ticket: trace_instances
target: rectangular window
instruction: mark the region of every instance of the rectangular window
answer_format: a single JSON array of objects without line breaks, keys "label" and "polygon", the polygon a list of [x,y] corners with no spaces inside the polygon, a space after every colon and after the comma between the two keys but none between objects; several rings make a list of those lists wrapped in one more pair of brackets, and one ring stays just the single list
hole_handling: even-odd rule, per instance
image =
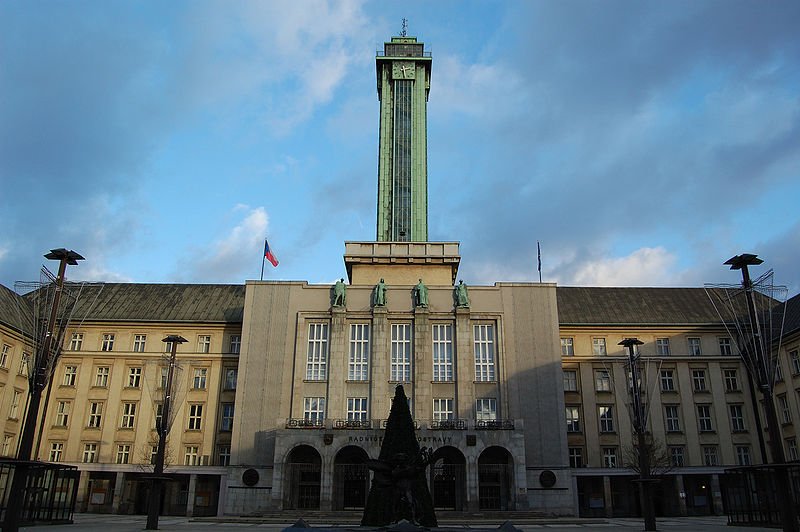
[{"label": "rectangular window", "polygon": [[660,375],[661,391],[666,392],[675,391],[675,385],[674,374],[673,370],[661,370]]},{"label": "rectangular window", "polygon": [[442,382],[446,382],[453,381],[453,361],[452,338],[452,325],[448,324],[437,324],[432,326],[433,350],[433,381]]},{"label": "rectangular window", "polygon": [[778,401],[778,407],[780,412],[781,420],[781,424],[786,424],[791,423],[791,414],[788,400],[785,393],[776,396]]},{"label": "rectangular window", "polygon": [[349,397],[347,400],[347,421],[367,421],[368,417],[368,405],[366,397]]},{"label": "rectangular window", "polygon": [[7,367],[9,355],[12,346],[3,343],[2,347],[2,351],[0,351],[0,367],[5,368]]},{"label": "rectangular window", "polygon": [[122,414],[120,428],[135,428],[135,418],[137,406],[137,403],[133,402],[126,402],[122,404]]},{"label": "rectangular window", "polygon": [[718,461],[717,448],[716,446],[703,446],[702,450],[703,452],[703,460],[705,466],[715,466],[719,465]]},{"label": "rectangular window", "polygon": [[133,352],[145,352],[146,335],[142,334],[138,334],[134,336]]},{"label": "rectangular window", "polygon": [[161,425],[163,418],[163,403],[159,402],[160,403],[155,403],[155,412],[154,427],[156,431],[161,431]]},{"label": "rectangular window", "polygon": [[707,391],[706,374],[705,370],[692,370],[692,379],[694,391],[699,392]]},{"label": "rectangular window", "polygon": [[743,466],[747,466],[751,465],[751,461],[750,446],[737,446],[736,449],[737,459],[738,465]]},{"label": "rectangular window", "polygon": [[54,462],[61,461],[63,453],[64,445],[62,442],[52,442],[49,457],[49,461]]},{"label": "rectangular window", "polygon": [[161,389],[163,389],[167,387],[169,372],[169,368],[167,367],[161,367],[160,370],[160,380],[159,384]]},{"label": "rectangular window", "polygon": [[128,387],[139,388],[141,383],[142,367],[130,367],[129,372]]},{"label": "rectangular window", "polygon": [[151,446],[150,453],[150,464],[154,466],[157,460],[158,450],[158,445],[153,445],[155,446]]},{"label": "rectangular window", "polygon": [[369,324],[358,323],[350,325],[350,345],[348,375],[348,380],[355,381],[365,381],[369,380],[369,369],[370,337],[370,328]]},{"label": "rectangular window", "polygon": [[565,408],[566,416],[567,432],[572,432],[574,433],[581,432],[580,413],[580,407],[576,405],[567,405]]},{"label": "rectangular window", "polygon": [[97,459],[98,443],[85,443],[84,446],[82,460],[83,463],[96,463]]},{"label": "rectangular window", "polygon": [[690,356],[698,356],[702,355],[701,342],[700,338],[695,337],[687,338],[688,346],[688,351]]},{"label": "rectangular window", "polygon": [[92,428],[101,428],[102,422],[102,417],[104,404],[101,402],[89,402],[89,414],[88,418],[87,427]]},{"label": "rectangular window", "polygon": [[229,466],[231,458],[231,450],[230,445],[218,445],[217,450],[218,448],[218,456],[217,465],[222,466]]},{"label": "rectangular window", "polygon": [[775,382],[781,382],[783,381],[782,368],[780,360],[776,358],[775,361]]},{"label": "rectangular window", "polygon": [[617,447],[602,447],[603,459],[603,467],[610,468],[617,468]]},{"label": "rectangular window", "polygon": [[164,352],[167,353],[172,353],[173,348],[176,348],[176,352],[177,350],[177,345],[180,345],[170,341],[165,341],[164,344]]},{"label": "rectangular window", "polygon": [[729,407],[731,430],[733,432],[742,432],[746,431],[745,424],[743,406],[739,404],[730,404]]},{"label": "rectangular window", "polygon": [[118,445],[116,459],[116,464],[128,464],[130,459],[131,448],[131,444],[121,444],[123,445]]},{"label": "rectangular window", "polygon": [[568,447],[569,463],[569,468],[582,468],[584,464],[583,457],[583,447]]},{"label": "rectangular window", "polygon": [[23,351],[18,370],[18,375],[28,375],[28,369],[30,358],[30,354]]},{"label": "rectangular window", "polygon": [[670,356],[670,343],[669,338],[665,337],[660,338],[656,338],[656,354],[662,356]]},{"label": "rectangular window", "polygon": [[796,375],[800,374],[800,356],[798,350],[793,350],[789,352],[792,369],[792,375]]},{"label": "rectangular window", "polygon": [[602,406],[598,406],[599,426],[601,433],[608,433],[615,432],[613,411],[613,407],[609,405],[604,405]]},{"label": "rectangular window", "polygon": [[685,465],[684,454],[684,447],[680,446],[669,446],[669,452],[671,465],[675,467],[682,467]]},{"label": "rectangular window", "polygon": [[237,368],[225,368],[224,390],[235,390],[237,386],[238,374]]},{"label": "rectangular window", "polygon": [[739,385],[738,377],[738,373],[736,369],[724,369],[723,372],[725,387],[727,392],[734,392],[740,390]]},{"label": "rectangular window", "polygon": [[474,337],[475,367],[475,381],[488,382],[495,381],[495,361],[494,338],[494,327],[490,324],[483,324],[481,325],[474,325],[473,329]]},{"label": "rectangular window", "polygon": [[10,456],[12,451],[13,445],[14,435],[9,434],[5,434],[3,439],[2,446],[0,449],[0,455],[5,456]]},{"label": "rectangular window", "polygon": [[114,341],[115,339],[115,335],[111,333],[107,333],[102,335],[101,351],[113,351]]},{"label": "rectangular window", "polygon": [[101,366],[97,368],[96,372],[95,387],[107,387],[109,378],[110,371],[110,367],[106,366]]},{"label": "rectangular window", "polygon": [[679,405],[664,405],[665,424],[666,430],[668,432],[680,432]]},{"label": "rectangular window", "polygon": [[200,464],[199,446],[185,446],[185,450],[184,465],[189,466],[195,466]]},{"label": "rectangular window", "polygon": [[595,370],[595,381],[596,391],[605,392],[611,392],[611,380],[610,375],[608,370]]},{"label": "rectangular window", "polygon": [[304,420],[310,422],[321,425],[323,423],[325,415],[325,398],[321,397],[306,397],[304,400]]},{"label": "rectangular window", "polygon": [[412,351],[411,332],[411,324],[392,324],[391,329],[391,358],[390,379],[394,382],[411,382],[411,355]]},{"label": "rectangular window", "polygon": [[190,404],[189,409],[188,430],[201,430],[203,411],[203,404]]},{"label": "rectangular window", "polygon": [[75,365],[66,365],[64,369],[64,375],[62,383],[63,386],[67,386],[74,387],[76,382],[77,373],[78,367]]},{"label": "rectangular window", "polygon": [[210,351],[211,339],[211,335],[198,335],[198,353],[209,353]]},{"label": "rectangular window", "polygon": [[328,333],[328,323],[309,323],[308,332],[307,366],[306,369],[306,380],[325,380],[327,376],[327,355]]},{"label": "rectangular window", "polygon": [[220,431],[232,431],[234,415],[234,403],[222,403],[221,410]]},{"label": "rectangular window", "polygon": [[786,440],[789,460],[793,460],[792,461],[800,459],[800,454],[798,450],[797,442],[795,438],[791,438]]},{"label": "rectangular window", "polygon": [[206,368],[194,368],[193,387],[194,389],[201,390],[206,388],[207,381],[208,369]]},{"label": "rectangular window", "polygon": [[720,355],[727,356],[731,356],[733,353],[731,339],[728,337],[721,337],[718,339],[719,345],[719,349]]},{"label": "rectangular window", "polygon": [[68,427],[69,416],[71,404],[69,401],[58,401],[56,405],[56,414],[55,425],[59,427]]},{"label": "rectangular window", "polygon": [[594,356],[606,356],[607,353],[606,348],[606,338],[592,338],[592,348]]},{"label": "rectangular window", "polygon": [[239,354],[241,349],[241,335],[231,335],[229,345],[229,353],[235,354]]},{"label": "rectangular window", "polygon": [[10,407],[9,416],[10,419],[18,419],[18,413],[20,398],[22,394],[20,391],[14,390]]},{"label": "rectangular window", "polygon": [[561,352],[562,356],[574,356],[574,346],[572,337],[560,337],[561,348]]},{"label": "rectangular window", "polygon": [[84,337],[83,333],[72,333],[70,342],[69,351],[80,351],[82,348],[83,337]]},{"label": "rectangular window", "polygon": [[563,370],[563,383],[564,391],[577,392],[577,370]]},{"label": "rectangular window", "polygon": [[433,419],[436,421],[451,420],[454,418],[453,413],[453,398],[435,398],[433,401]]},{"label": "rectangular window", "polygon": [[711,409],[710,405],[697,405],[697,413],[699,432],[713,432],[713,426],[711,414]]},{"label": "rectangular window", "polygon": [[484,398],[476,400],[476,421],[497,421],[497,402],[495,398]]}]

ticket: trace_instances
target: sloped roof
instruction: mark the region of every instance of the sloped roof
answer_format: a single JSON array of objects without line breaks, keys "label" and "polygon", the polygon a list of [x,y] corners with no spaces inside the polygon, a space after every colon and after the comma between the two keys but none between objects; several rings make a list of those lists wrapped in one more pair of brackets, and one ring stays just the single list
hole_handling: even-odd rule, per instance
[{"label": "sloped roof", "polygon": [[13,291],[0,284],[0,323],[26,334],[30,334],[33,329],[32,324],[32,308],[27,300]]},{"label": "sloped roof", "polygon": [[704,288],[632,288],[610,287],[557,287],[557,298],[559,321],[560,325],[703,325],[720,323],[720,319]]},{"label": "sloped roof", "polygon": [[784,328],[784,334],[787,335],[795,332],[800,331],[800,294],[799,294],[787,300],[786,305]]},{"label": "sloped roof", "polygon": [[103,283],[88,286],[84,288],[73,315],[73,319],[89,320],[134,321],[210,322],[215,323],[242,323],[245,285],[193,284],[151,284],[129,283]]}]

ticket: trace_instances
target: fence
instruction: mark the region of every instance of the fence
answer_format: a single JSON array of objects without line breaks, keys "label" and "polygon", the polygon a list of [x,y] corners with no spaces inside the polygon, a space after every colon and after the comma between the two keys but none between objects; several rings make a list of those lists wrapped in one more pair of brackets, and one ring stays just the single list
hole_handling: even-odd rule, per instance
[{"label": "fence", "polygon": [[[27,467],[27,481],[19,521],[20,525],[72,523],[80,473],[77,467],[54,463],[36,462],[23,462]],[[0,464],[0,523],[5,523],[9,495],[14,474],[21,463],[15,460],[1,459]]]}]

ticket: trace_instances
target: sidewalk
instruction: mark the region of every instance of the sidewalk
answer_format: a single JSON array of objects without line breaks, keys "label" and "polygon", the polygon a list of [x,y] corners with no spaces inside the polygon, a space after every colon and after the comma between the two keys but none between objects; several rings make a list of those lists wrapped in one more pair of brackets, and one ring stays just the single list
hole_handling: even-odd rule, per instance
[{"label": "sidewalk", "polygon": [[[62,525],[25,527],[20,530],[43,532],[77,531],[100,532],[137,532],[145,529],[146,516],[113,515],[101,514],[75,514],[73,525]],[[228,520],[193,519],[182,517],[160,517],[159,522],[159,529],[186,532],[194,530],[205,530],[211,532],[225,532],[246,530],[279,531],[293,523],[262,522],[256,519],[232,518]],[[585,532],[589,530],[602,530],[621,529],[625,532],[643,530],[642,519],[626,518],[602,519],[555,518],[553,519],[528,520],[523,524],[515,525],[523,531],[550,530]],[[777,529],[727,526],[727,518],[719,516],[701,517],[673,518],[661,518],[657,520],[657,530],[667,532],[671,531],[688,532],[698,531],[707,532],[748,532],[773,531]],[[460,526],[448,524],[441,529],[471,528],[469,522]],[[336,527],[334,523],[322,523],[310,522],[309,526],[322,527]],[[493,525],[481,523],[472,527],[485,529],[500,526],[499,522]]]}]

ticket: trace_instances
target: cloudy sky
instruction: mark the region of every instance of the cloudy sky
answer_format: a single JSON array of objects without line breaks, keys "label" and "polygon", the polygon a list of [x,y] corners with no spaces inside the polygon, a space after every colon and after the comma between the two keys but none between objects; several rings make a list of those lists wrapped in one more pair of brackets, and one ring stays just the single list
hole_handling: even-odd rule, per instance
[{"label": "cloudy sky", "polygon": [[541,241],[544,280],[566,285],[691,286],[739,279],[720,263],[740,252],[758,253],[776,273],[776,281],[800,292],[800,5],[799,1],[725,1],[321,2],[4,1],[0,3],[0,284],[36,279],[43,254],[55,246],[75,249],[87,259],[69,271],[69,278],[113,281],[235,283],[259,278],[264,236],[268,236],[281,265],[267,268],[265,278],[329,282],[344,275],[343,241],[375,239],[378,105],[375,87],[375,51],[400,30],[402,17],[434,57],[429,105],[429,230],[431,240],[461,241],[461,276],[468,284],[536,280],[536,241]]}]

